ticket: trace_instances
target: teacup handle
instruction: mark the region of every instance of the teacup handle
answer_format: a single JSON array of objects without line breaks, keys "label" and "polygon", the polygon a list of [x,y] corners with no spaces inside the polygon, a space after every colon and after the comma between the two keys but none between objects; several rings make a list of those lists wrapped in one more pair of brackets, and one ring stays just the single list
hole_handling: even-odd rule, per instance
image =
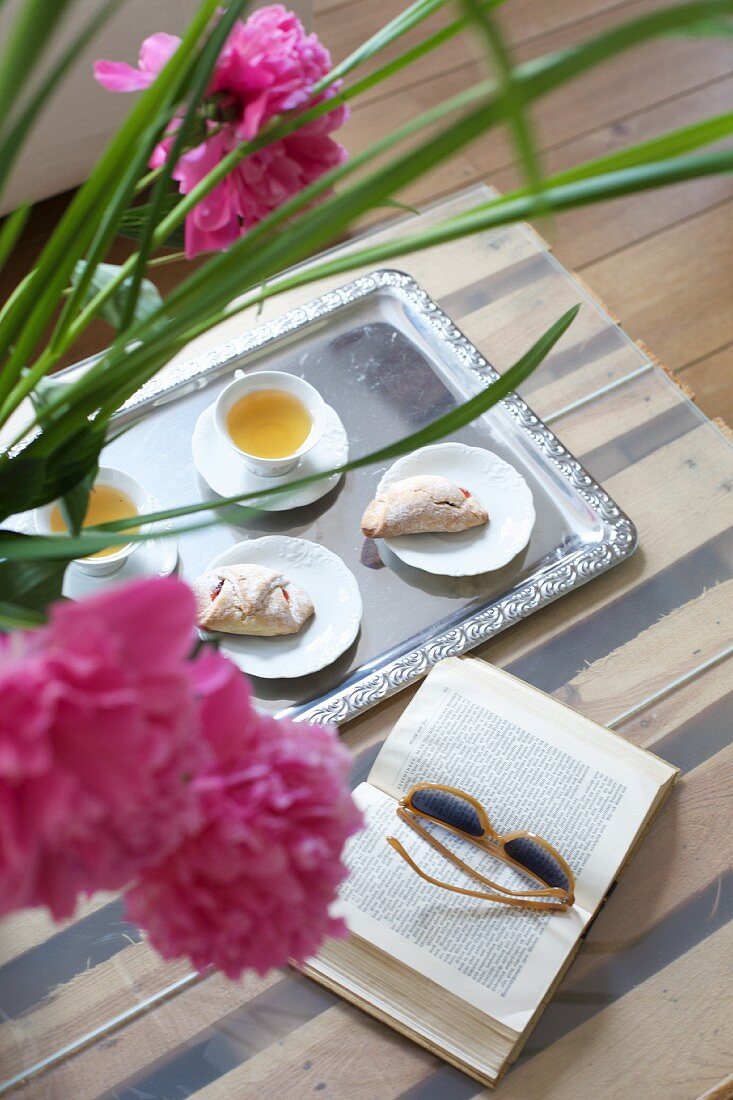
[{"label": "teacup handle", "polygon": [[237,380],[241,379],[245,377],[245,373],[243,370],[239,369],[234,371],[234,379]]}]

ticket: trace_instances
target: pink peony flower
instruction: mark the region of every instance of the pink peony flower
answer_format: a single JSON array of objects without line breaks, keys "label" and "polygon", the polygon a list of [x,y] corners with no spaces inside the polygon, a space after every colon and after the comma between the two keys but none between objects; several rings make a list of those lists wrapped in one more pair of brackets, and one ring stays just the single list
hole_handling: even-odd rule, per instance
[{"label": "pink peony flower", "polygon": [[[330,56],[314,34],[306,35],[299,19],[278,3],[251,13],[246,22],[237,21],[215,67],[204,105],[205,125],[210,137],[182,155],[173,173],[182,194],[190,192],[226,155],[244,141],[252,140],[272,117],[336,96],[340,86],[337,82],[318,97],[312,96],[315,85],[330,70]],[[293,134],[245,158],[186,218],[186,252],[189,257],[204,251],[224,249],[267,214],[346,158],[346,150],[329,136],[349,115],[343,104]],[[143,41],[137,70],[123,63],[96,61],[95,77],[105,88],[117,92],[135,91],[150,84],[181,40],[159,33]],[[174,141],[170,135],[158,144],[149,163],[154,169],[166,161]]]},{"label": "pink peony flower", "polygon": [[157,860],[199,822],[199,805],[191,790],[190,778],[205,765],[206,747],[197,741],[198,716],[194,679],[195,667],[186,658],[191,645],[195,606],[190,590],[180,581],[156,579],[131,583],[80,602],[54,605],[48,626],[1,640],[0,662],[0,915],[24,906],[47,905],[56,919],[72,914],[79,894],[125,886],[144,865]]},{"label": "pink peony flower", "polygon": [[346,838],[359,828],[360,816],[347,789],[348,754],[338,745],[335,733],[325,728],[280,721],[253,713],[245,679],[218,654],[209,653],[198,662],[202,733],[212,754],[209,767],[194,783],[202,806],[202,823],[195,833],[184,838],[177,850],[157,866],[147,869],[126,896],[128,916],[147,930],[152,945],[167,959],[187,955],[200,970],[212,963],[234,979],[247,967],[262,973],[291,959],[299,963],[316,951],[325,935],[343,935],[343,922],[330,918],[328,909],[346,872],[340,857]]},{"label": "pink peony flower", "polygon": [[188,954],[199,968],[214,964],[234,978],[250,966],[262,972],[291,958],[300,961],[317,950],[324,936],[342,934],[344,927],[328,913],[345,870],[340,853],[360,820],[346,783],[349,758],[332,731],[259,716],[253,708],[245,678],[228,660],[211,650],[189,661],[195,605],[190,589],[175,579],[150,579],[121,586],[75,604],[55,604],[48,626],[0,641],[0,915],[25,906],[47,905],[57,920],[72,913],[80,894],[128,886],[128,912],[148,931],[153,945],[167,958]]}]

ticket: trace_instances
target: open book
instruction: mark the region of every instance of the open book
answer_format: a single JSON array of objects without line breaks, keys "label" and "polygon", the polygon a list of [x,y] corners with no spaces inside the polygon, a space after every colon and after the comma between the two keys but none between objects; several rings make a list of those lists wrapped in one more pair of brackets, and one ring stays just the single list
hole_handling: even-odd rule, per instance
[{"label": "open book", "polygon": [[[479,660],[451,658],[434,667],[385,743],[367,780],[354,793],[365,814],[366,829],[351,840],[346,856],[351,873],[341,888],[338,906],[352,930],[348,941],[329,941],[305,972],[486,1084],[495,1084],[505,1068],[513,1061],[578,948],[583,935],[635,845],[672,786],[678,770],[504,672]],[[397,837],[418,865],[435,878],[464,887],[477,885],[396,816],[396,803],[417,782],[442,783],[468,792],[482,803],[498,833],[525,829],[545,838],[563,855],[576,877],[575,904],[565,912],[535,912],[464,896],[427,883],[386,842],[388,834]],[[501,885],[524,891],[535,887],[510,866],[477,851],[466,841],[432,825],[432,833],[478,870]]]}]

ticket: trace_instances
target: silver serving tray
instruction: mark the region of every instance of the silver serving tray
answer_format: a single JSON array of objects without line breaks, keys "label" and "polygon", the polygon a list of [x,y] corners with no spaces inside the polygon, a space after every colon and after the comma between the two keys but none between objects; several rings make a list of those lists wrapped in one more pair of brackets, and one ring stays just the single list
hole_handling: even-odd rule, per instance
[{"label": "silver serving tray", "polygon": [[[514,465],[531,485],[538,517],[528,548],[503,569],[476,578],[441,578],[409,568],[392,557],[385,566],[377,545],[363,539],[358,521],[386,466],[372,467],[348,473],[334,490],[314,505],[281,513],[261,513],[237,526],[222,523],[180,538],[181,573],[190,579],[202,572],[210,559],[235,541],[269,532],[287,533],[323,544],[339,555],[356,576],[365,603],[361,634],[347,653],[322,672],[294,680],[253,680],[257,704],[272,712],[320,722],[343,722],[423,676],[438,660],[473,648],[630,556],[637,536],[633,524],[521,399],[514,394],[452,438],[490,449]],[[124,468],[141,480],[164,508],[213,496],[193,467],[190,441],[195,421],[235,370],[280,369],[307,377],[338,411],[348,431],[352,457],[367,453],[420,428],[498,377],[479,352],[407,274],[382,269],[354,281],[175,368],[146,384],[121,410],[116,420],[130,423],[128,429],[106,447],[102,462]]]}]

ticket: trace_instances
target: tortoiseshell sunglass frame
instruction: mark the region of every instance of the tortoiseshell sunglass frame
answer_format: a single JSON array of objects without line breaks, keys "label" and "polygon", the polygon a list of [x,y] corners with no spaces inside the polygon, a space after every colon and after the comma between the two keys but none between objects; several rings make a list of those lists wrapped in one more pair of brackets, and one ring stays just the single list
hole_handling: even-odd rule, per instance
[{"label": "tortoiseshell sunglass frame", "polygon": [[[521,908],[545,911],[564,911],[574,904],[575,879],[566,861],[548,841],[534,833],[522,829],[501,835],[494,829],[482,804],[466,792],[454,787],[435,783],[422,783],[414,785],[400,801],[396,810],[398,817],[450,862],[472,878],[489,887],[492,892],[467,889],[435,879],[420,868],[406,851],[399,840],[392,836],[386,838],[391,847],[400,854],[419,876],[436,886],[459,894],[502,903]],[[541,884],[541,889],[524,891],[514,890],[496,883],[473,868],[437,839],[418,819],[430,822],[470,842],[477,848],[514,867],[517,871]],[[483,834],[477,836],[417,808],[413,803],[414,794],[422,790],[443,792],[470,804],[476,812]],[[525,839],[542,848],[559,866],[567,877],[568,889],[550,885],[537,873],[511,857],[505,850],[507,842]]]}]

